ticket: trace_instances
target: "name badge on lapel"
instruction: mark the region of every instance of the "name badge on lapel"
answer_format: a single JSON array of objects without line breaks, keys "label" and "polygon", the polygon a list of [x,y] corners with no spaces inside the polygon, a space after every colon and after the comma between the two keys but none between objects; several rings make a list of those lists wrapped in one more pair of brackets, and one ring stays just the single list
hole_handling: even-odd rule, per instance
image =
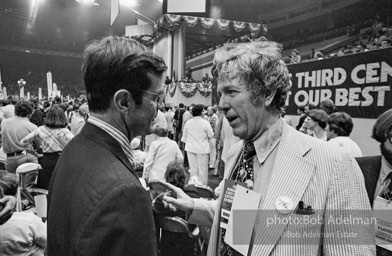
[{"label": "name badge on lapel", "polygon": [[[248,189],[245,183],[229,180],[225,180],[225,188],[221,216],[221,227],[226,229],[225,243],[243,255],[247,255],[249,250],[249,246],[251,239],[259,205],[261,198],[261,194]],[[230,209],[227,208],[228,204],[227,203],[231,201]],[[228,189],[228,193],[226,193],[226,188]],[[247,217],[240,217],[245,216]]]}]

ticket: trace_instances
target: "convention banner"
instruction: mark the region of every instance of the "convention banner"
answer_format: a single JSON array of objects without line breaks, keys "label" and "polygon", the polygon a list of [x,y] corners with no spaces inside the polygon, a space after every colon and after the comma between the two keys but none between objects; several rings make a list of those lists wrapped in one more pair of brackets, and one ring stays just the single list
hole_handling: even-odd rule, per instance
[{"label": "convention banner", "polygon": [[339,111],[343,111],[349,114],[354,118],[376,118],[382,113],[392,107],[392,94],[391,90],[392,78],[392,48],[387,49],[382,49],[356,54],[296,64],[288,65],[291,79],[291,89],[287,102],[287,114],[292,115],[296,115],[297,107],[309,103],[313,104],[317,106],[321,101],[328,99],[332,100]]}]

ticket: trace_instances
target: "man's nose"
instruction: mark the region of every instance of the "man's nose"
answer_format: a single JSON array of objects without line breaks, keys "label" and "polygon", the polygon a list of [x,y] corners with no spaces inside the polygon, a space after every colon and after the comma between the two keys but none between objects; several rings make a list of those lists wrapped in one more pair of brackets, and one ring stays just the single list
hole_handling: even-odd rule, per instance
[{"label": "man's nose", "polygon": [[220,97],[218,107],[218,109],[222,111],[226,111],[230,108],[228,102],[227,103],[226,98],[224,94],[223,93]]}]

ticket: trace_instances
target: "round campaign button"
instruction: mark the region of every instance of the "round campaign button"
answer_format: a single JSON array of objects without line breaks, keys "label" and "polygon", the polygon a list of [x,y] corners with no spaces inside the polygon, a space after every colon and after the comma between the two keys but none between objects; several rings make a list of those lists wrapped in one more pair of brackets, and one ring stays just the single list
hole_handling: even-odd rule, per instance
[{"label": "round campaign button", "polygon": [[291,213],[294,209],[293,201],[288,197],[286,196],[281,196],[276,199],[275,204],[276,209],[282,214],[287,214]]}]

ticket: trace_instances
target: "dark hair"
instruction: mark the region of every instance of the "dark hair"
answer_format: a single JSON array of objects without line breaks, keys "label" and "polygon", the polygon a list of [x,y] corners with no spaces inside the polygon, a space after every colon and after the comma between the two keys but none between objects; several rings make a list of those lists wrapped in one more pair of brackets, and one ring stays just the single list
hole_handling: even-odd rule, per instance
[{"label": "dark hair", "polygon": [[50,103],[47,101],[45,101],[43,105],[44,108],[46,108],[50,107]]},{"label": "dark hair", "polygon": [[53,99],[53,104],[61,104],[61,98],[59,96],[55,96],[54,101]]},{"label": "dark hair", "polygon": [[4,170],[0,170],[0,188],[3,190],[4,194],[4,195],[8,195],[15,196],[17,192],[18,184],[18,179],[15,173],[10,173]]},{"label": "dark hair", "polygon": [[344,112],[336,112],[331,114],[328,118],[328,122],[327,122],[329,126],[331,131],[332,131],[339,136],[349,136],[351,133],[353,129],[353,124],[352,119],[350,115]]},{"label": "dark hair", "polygon": [[142,103],[143,90],[148,90],[151,85],[151,79],[150,75],[161,76],[167,68],[162,58],[154,55],[147,50],[143,45],[132,39],[114,36],[110,36],[98,41],[93,42],[84,50],[84,59],[82,67],[87,98],[89,107],[92,112],[101,112],[107,110],[116,91],[123,89],[130,91],[133,99],[138,106]]},{"label": "dark hair", "polygon": [[317,122],[320,127],[324,129],[326,128],[328,117],[327,113],[324,110],[320,109],[313,109],[308,112],[308,116],[314,120],[316,122]]},{"label": "dark hair", "polygon": [[192,111],[192,116],[200,116],[202,113],[204,109],[204,105],[202,104],[195,104],[197,105],[193,106]]},{"label": "dark hair", "polygon": [[167,165],[165,176],[166,182],[167,182],[180,188],[183,189],[185,184],[185,177],[186,179],[185,173],[185,169],[182,163],[175,161],[171,162]]},{"label": "dark hair", "polygon": [[316,107],[314,104],[308,103],[304,105],[306,106],[304,107],[308,106],[309,110],[315,109]]},{"label": "dark hair", "polygon": [[372,136],[375,140],[383,144],[386,140],[388,135],[390,135],[392,131],[392,109],[389,109],[380,115],[377,119],[373,127]]},{"label": "dark hair", "polygon": [[298,110],[301,110],[299,111],[304,112],[305,108],[305,105],[300,105],[299,107],[298,105]]},{"label": "dark hair", "polygon": [[73,110],[76,111],[79,109],[80,105],[79,103],[75,103],[74,106]]},{"label": "dark hair", "polygon": [[50,128],[62,128],[66,127],[68,123],[65,114],[64,110],[60,107],[58,106],[54,106],[48,110],[46,114],[45,121],[44,120],[45,126],[46,126]]},{"label": "dark hair", "polygon": [[323,110],[329,115],[335,112],[337,112],[336,109],[336,108],[334,104],[331,100],[323,100],[325,101],[321,101],[319,105],[319,108]]},{"label": "dark hair", "polygon": [[21,117],[26,117],[31,114],[32,114],[33,110],[32,103],[28,101],[21,100],[17,102],[15,106],[15,115]]},{"label": "dark hair", "polygon": [[184,104],[182,103],[180,103],[179,106],[180,108],[184,108]]},{"label": "dark hair", "polygon": [[62,103],[59,105],[65,112],[67,110],[68,106],[68,104],[66,103]]}]

